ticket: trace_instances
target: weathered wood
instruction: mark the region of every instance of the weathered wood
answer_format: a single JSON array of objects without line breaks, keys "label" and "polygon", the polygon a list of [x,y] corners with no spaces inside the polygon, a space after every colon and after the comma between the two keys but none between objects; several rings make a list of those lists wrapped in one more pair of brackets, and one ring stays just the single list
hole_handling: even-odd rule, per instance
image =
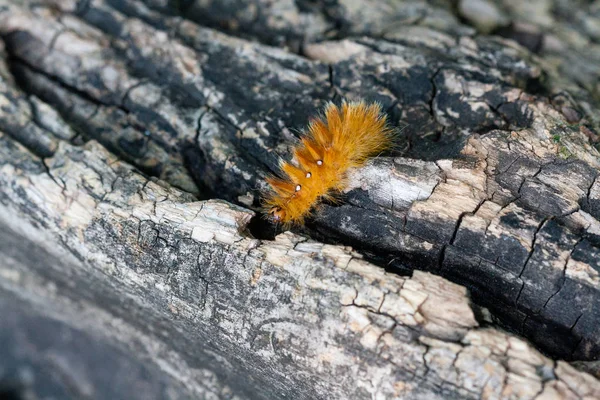
[{"label": "weathered wood", "polygon": [[[560,361],[556,363],[541,355],[523,340],[490,328],[478,328],[465,289],[433,275],[416,271],[411,278],[398,277],[370,264],[346,248],[318,243],[286,232],[273,242],[254,239],[244,229],[253,213],[220,201],[197,202],[185,193],[143,177],[92,141],[80,148],[61,142],[55,155],[42,164],[39,158],[2,134],[3,164],[0,176],[2,187],[2,254],[1,285],[3,315],[11,316],[0,332],[14,342],[10,329],[51,329],[49,337],[30,334],[16,344],[32,349],[23,356],[19,346],[5,348],[6,359],[17,359],[16,365],[35,365],[33,391],[46,383],[79,396],[107,397],[127,382],[106,389],[96,371],[95,352],[109,352],[107,364],[146,371],[147,376],[131,377],[131,383],[155,391],[158,384],[163,390],[156,398],[208,397],[269,398],[479,398],[483,393],[490,398],[534,398],[539,395],[579,398],[600,396],[600,382]],[[72,336],[64,346],[99,341],[92,349],[71,354],[71,350],[47,350],[47,341],[66,331]],[[62,377],[48,383],[43,371],[59,363]],[[77,363],[91,364],[88,370],[77,371]],[[44,352],[59,351],[53,359]]]},{"label": "weathered wood", "polygon": [[[447,9],[380,2],[361,14],[349,0],[321,7],[309,2],[257,2],[255,15],[243,1],[225,25],[219,2],[187,2],[181,14],[159,1],[104,1],[88,2],[0,2],[0,194],[4,264],[0,308],[11,317],[0,333],[13,344],[13,333],[37,324],[69,331],[80,345],[98,339],[98,346],[80,358],[64,349],[64,378],[49,381],[58,390],[73,390],[76,396],[111,397],[92,365],[85,376],[75,374],[77,363],[93,363],[94,352],[109,353],[107,365],[144,371],[131,380],[160,398],[202,397],[299,398],[474,398],[599,397],[598,381],[561,361],[553,363],[522,340],[492,328],[479,328],[464,289],[436,275],[468,286],[475,302],[493,312],[487,319],[524,335],[553,357],[587,361],[598,359],[600,315],[600,192],[596,87],[588,83],[599,72],[586,68],[578,75],[563,74],[564,64],[549,47],[537,49],[538,55],[498,37],[476,36]],[[269,228],[249,211],[212,198],[219,198],[255,209],[265,173],[276,170],[277,159],[317,107],[339,96],[380,101],[402,130],[396,151],[353,173],[344,205],[324,207],[302,232],[321,241],[351,245],[363,255],[287,233],[269,241]],[[26,340],[35,350],[18,361],[30,365],[43,353],[45,344],[33,335]],[[301,55],[247,40],[287,46]],[[228,35],[200,26],[220,26]]]}]

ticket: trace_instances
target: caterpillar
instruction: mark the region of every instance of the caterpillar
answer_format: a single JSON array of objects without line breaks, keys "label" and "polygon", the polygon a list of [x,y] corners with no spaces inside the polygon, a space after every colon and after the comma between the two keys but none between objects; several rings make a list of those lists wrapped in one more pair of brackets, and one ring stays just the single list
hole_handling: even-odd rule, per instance
[{"label": "caterpillar", "polygon": [[386,117],[378,103],[367,104],[363,101],[351,102],[343,101],[340,107],[330,102],[325,107],[322,115],[310,120],[307,131],[302,134],[299,142],[292,150],[292,162],[280,160],[281,177],[269,176],[266,180],[270,188],[264,195],[263,203],[266,215],[274,221],[288,227],[297,224],[303,224],[305,219],[322,200],[336,201],[346,185],[348,170],[362,166],[370,158],[391,147],[394,130],[388,125]]}]

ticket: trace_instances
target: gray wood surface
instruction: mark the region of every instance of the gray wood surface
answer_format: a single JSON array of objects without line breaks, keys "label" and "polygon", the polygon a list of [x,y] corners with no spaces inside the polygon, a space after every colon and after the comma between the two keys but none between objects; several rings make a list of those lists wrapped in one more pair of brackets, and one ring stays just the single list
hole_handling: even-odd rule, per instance
[{"label": "gray wood surface", "polygon": [[[0,1],[0,341],[0,392],[20,393],[25,398],[378,398],[439,399],[462,398],[600,398],[598,375],[600,308],[600,272],[599,86],[598,9],[583,3],[571,8],[557,0],[551,13],[523,11],[509,1],[488,15],[469,13],[468,1],[455,8],[421,2],[287,1],[225,2],[215,1]],[[364,99],[381,102],[399,131],[396,149],[352,173],[343,205],[325,205],[304,228],[282,233],[256,215],[265,175],[274,170],[308,120],[327,100]]]}]

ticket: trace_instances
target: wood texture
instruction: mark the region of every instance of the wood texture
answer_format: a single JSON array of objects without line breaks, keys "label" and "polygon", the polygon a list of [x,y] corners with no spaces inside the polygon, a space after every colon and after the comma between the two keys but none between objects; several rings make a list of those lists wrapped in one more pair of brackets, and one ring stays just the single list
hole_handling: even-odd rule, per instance
[{"label": "wood texture", "polygon": [[[153,398],[600,398],[600,382],[582,369],[595,373],[600,347],[600,208],[598,90],[598,47],[593,27],[600,20],[591,5],[582,29],[571,31],[573,20],[555,13],[556,27],[536,43],[534,34],[549,21],[522,20],[526,15],[505,4],[492,36],[480,35],[460,21],[453,9],[421,3],[369,2],[361,13],[354,2],[236,2],[227,9],[219,2],[106,1],[16,2],[0,0],[0,193],[1,246],[0,312],[6,316],[0,336],[8,345],[0,356],[11,361],[0,367],[0,389],[86,398],[111,398],[120,393]],[[379,100],[401,130],[396,150],[353,173],[343,206],[326,205],[302,231],[277,234],[254,213],[265,174],[276,169],[278,156],[288,154],[288,146],[321,104],[341,98]],[[114,385],[106,385],[105,371],[134,371],[130,377],[114,374]],[[577,369],[560,359],[577,360]],[[586,49],[584,60],[572,61]],[[47,338],[30,333],[49,331]]]}]

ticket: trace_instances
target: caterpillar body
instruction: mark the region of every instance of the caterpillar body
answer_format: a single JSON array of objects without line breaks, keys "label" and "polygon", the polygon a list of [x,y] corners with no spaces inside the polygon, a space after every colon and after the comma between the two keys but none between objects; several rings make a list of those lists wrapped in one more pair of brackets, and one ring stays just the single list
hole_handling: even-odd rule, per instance
[{"label": "caterpillar body", "polygon": [[305,219],[322,200],[335,200],[345,187],[348,170],[361,166],[370,158],[391,147],[394,130],[388,126],[386,117],[378,103],[352,102],[344,101],[340,107],[331,102],[326,105],[323,115],[310,121],[307,130],[292,151],[293,157],[292,162],[280,161],[282,177],[271,176],[266,179],[271,189],[265,194],[263,203],[268,214],[273,220],[286,226],[303,223]]}]

